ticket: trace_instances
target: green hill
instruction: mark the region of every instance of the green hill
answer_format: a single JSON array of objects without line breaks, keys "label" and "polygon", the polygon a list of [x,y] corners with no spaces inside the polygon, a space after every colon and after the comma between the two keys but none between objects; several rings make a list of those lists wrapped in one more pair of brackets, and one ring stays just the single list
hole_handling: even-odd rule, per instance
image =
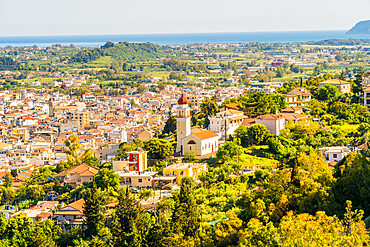
[{"label": "green hill", "polygon": [[96,60],[103,56],[110,56],[114,58],[121,57],[125,60],[132,62],[139,61],[152,60],[163,57],[167,57],[168,55],[164,49],[159,45],[153,44],[148,42],[146,43],[138,43],[120,42],[115,44],[111,42],[107,42],[106,44],[100,47],[96,48],[88,48],[75,54],[71,57],[70,62],[81,62],[85,63]]}]

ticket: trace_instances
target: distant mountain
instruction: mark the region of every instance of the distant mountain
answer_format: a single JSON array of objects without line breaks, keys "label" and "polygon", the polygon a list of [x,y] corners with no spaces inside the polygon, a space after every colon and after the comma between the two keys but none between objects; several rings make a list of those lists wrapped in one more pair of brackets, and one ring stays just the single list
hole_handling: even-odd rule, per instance
[{"label": "distant mountain", "polygon": [[365,20],[367,21],[362,21],[358,22],[355,26],[348,31],[347,30],[347,34],[370,34],[370,20]]}]

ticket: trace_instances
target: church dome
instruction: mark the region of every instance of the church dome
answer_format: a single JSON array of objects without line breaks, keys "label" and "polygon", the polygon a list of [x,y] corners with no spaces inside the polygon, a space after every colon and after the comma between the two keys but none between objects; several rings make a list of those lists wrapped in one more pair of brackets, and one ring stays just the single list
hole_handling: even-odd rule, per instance
[{"label": "church dome", "polygon": [[188,104],[188,101],[184,95],[183,93],[182,95],[178,101],[178,104],[181,105]]}]

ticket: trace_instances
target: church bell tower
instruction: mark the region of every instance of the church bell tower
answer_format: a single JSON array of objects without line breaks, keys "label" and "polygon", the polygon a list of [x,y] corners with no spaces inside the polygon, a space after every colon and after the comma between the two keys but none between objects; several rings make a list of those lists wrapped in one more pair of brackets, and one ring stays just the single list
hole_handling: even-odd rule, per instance
[{"label": "church bell tower", "polygon": [[177,118],[176,116],[177,122],[177,143],[176,152],[180,152],[182,155],[183,151],[183,145],[182,140],[186,137],[190,135],[191,135],[191,120],[190,109],[188,105],[188,101],[184,95],[183,93],[182,95],[178,101],[177,114]]}]

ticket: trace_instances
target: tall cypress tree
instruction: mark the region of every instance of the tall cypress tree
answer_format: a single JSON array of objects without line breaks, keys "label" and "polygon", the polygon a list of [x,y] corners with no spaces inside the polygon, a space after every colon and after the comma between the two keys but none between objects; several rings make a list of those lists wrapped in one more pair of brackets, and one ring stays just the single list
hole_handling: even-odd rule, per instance
[{"label": "tall cypress tree", "polygon": [[171,110],[169,113],[169,116],[165,124],[163,131],[163,133],[174,133],[176,131],[177,127],[177,122],[175,117],[173,116]]},{"label": "tall cypress tree", "polygon": [[181,184],[180,194],[175,197],[175,208],[172,217],[172,228],[174,233],[181,233],[187,237],[195,237],[196,233],[200,226],[200,220],[198,208],[193,194],[194,182],[193,178],[187,177],[183,177]]},{"label": "tall cypress tree", "polygon": [[83,210],[85,217],[85,224],[87,227],[86,236],[89,237],[97,235],[100,229],[102,229],[105,225],[106,220],[104,203],[105,201],[104,197],[94,181],[92,189],[91,190],[87,189],[82,198],[85,200],[85,204]]},{"label": "tall cypress tree", "polygon": [[145,241],[145,237],[147,233],[148,225],[148,219],[141,206],[130,194],[127,188],[126,189],[119,191],[119,198],[118,196],[119,203],[116,207],[113,214],[112,231],[114,246],[142,247]]}]

